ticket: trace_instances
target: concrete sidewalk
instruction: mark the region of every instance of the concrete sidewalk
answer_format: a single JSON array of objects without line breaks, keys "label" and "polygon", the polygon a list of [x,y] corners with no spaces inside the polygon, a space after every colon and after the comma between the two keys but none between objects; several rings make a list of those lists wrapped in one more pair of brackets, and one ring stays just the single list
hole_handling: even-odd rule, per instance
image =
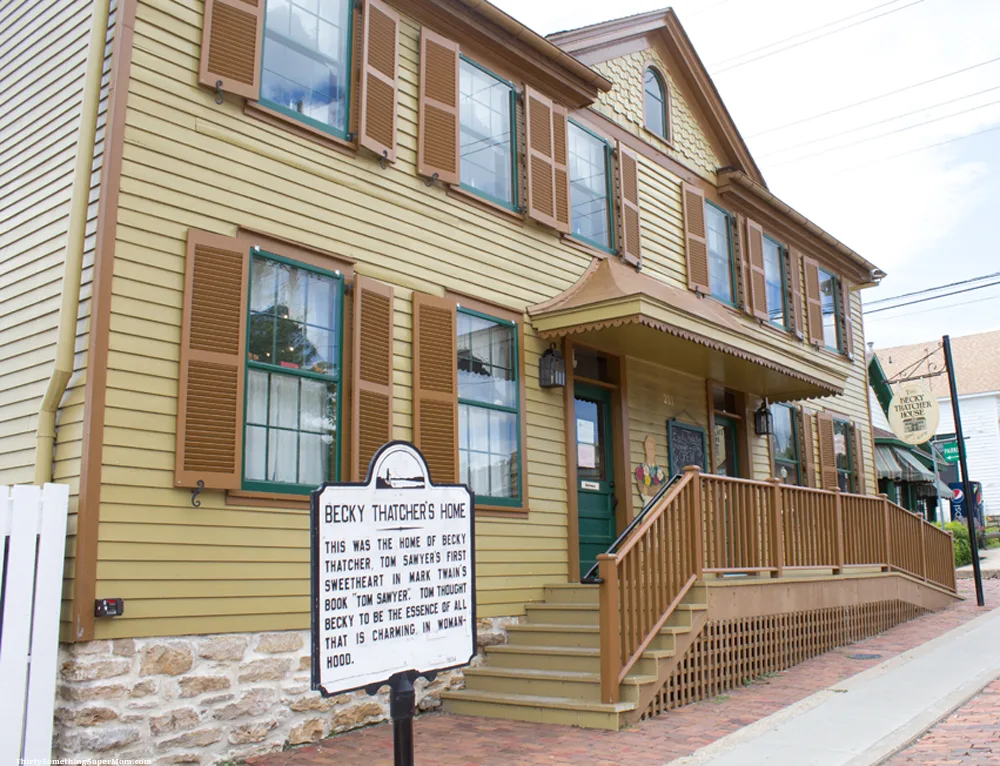
[{"label": "concrete sidewalk", "polygon": [[[1000,547],[983,549],[979,549],[980,559],[980,567],[983,579],[993,579],[1000,578]],[[959,568],[955,571],[958,579],[970,579],[974,577],[973,565],[969,564]]]},{"label": "concrete sidewalk", "polygon": [[975,619],[923,645],[828,688],[701,749],[690,756],[669,762],[671,766],[871,766],[894,754],[1000,676],[1000,609]]}]

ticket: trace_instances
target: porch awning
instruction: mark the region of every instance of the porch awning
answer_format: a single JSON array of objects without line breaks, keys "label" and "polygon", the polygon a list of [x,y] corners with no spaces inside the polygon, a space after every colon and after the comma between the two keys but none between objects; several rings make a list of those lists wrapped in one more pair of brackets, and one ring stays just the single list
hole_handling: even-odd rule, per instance
[{"label": "porch awning", "polygon": [[902,472],[902,480],[909,482],[920,482],[933,483],[936,479],[935,475],[907,451],[896,447],[890,447]]},{"label": "porch awning", "polygon": [[928,484],[922,483],[917,485],[917,494],[921,497],[934,497],[949,500],[953,497],[953,493],[951,489],[938,478],[933,484]]},{"label": "porch awning", "polygon": [[740,312],[717,301],[671,285],[658,278],[639,273],[613,258],[595,259],[580,279],[562,294],[528,309],[534,328],[543,338],[578,337],[581,341],[613,353],[625,354],[779,401],[842,394],[851,366],[846,359],[820,352],[790,338],[787,334],[762,328]]},{"label": "porch awning", "polygon": [[901,481],[903,476],[903,472],[893,453],[892,448],[888,446],[875,445],[875,461],[878,479],[882,480],[897,481]]}]

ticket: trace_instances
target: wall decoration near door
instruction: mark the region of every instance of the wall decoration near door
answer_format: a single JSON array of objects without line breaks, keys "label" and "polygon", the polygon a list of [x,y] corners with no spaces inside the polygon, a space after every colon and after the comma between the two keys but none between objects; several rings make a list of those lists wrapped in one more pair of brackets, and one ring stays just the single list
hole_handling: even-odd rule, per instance
[{"label": "wall decoration near door", "polygon": [[640,495],[647,498],[655,495],[666,481],[666,475],[662,468],[656,464],[656,442],[652,435],[648,435],[643,442],[644,454],[644,462],[635,469],[635,478]]},{"label": "wall decoration near door", "polygon": [[669,475],[674,475],[682,471],[687,466],[699,466],[703,471],[707,471],[707,445],[705,429],[701,427],[682,423],[674,419],[668,419],[666,423],[668,452]]}]

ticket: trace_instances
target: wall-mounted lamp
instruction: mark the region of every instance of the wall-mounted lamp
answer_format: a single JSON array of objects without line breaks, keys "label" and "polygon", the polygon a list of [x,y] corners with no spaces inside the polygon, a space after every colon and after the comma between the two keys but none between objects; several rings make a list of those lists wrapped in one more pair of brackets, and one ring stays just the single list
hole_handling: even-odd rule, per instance
[{"label": "wall-mounted lamp", "polygon": [[543,352],[539,362],[539,384],[541,388],[565,387],[566,383],[566,372],[565,361],[555,344],[551,344],[549,348]]},{"label": "wall-mounted lamp", "polygon": [[759,436],[769,435],[773,433],[773,417],[768,407],[766,399],[764,399],[754,414],[754,419],[755,433]]}]

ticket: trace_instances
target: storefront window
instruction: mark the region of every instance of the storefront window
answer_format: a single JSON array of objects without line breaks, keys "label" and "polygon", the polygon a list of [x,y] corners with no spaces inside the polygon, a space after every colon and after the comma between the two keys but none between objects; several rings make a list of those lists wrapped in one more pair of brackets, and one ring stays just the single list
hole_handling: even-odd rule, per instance
[{"label": "storefront window", "polygon": [[833,350],[840,350],[838,323],[839,302],[838,298],[839,292],[839,286],[838,279],[820,267],[818,271],[821,300],[823,336],[825,346]]},{"label": "storefront window", "polygon": [[511,84],[499,78],[463,57],[460,62],[460,185],[493,202],[513,209],[515,195],[513,109],[515,91]]},{"label": "storefront window", "polygon": [[797,415],[795,409],[787,405],[772,405],[771,410],[773,421],[772,445],[775,474],[784,484],[800,485],[802,477],[800,451],[798,442]]},{"label": "storefront window", "polygon": [[782,245],[767,237],[764,237],[764,263],[766,304],[768,317],[770,322],[783,328],[786,327],[785,315],[784,256]]},{"label": "storefront window", "polygon": [[571,191],[571,215],[573,235],[604,250],[612,250],[609,198],[609,164],[610,148],[607,142],[570,121],[568,128],[569,168]]},{"label": "storefront window", "polygon": [[343,0],[268,0],[266,7],[265,28],[261,72],[261,101],[271,107],[342,138],[346,138],[350,81],[351,2]]},{"label": "storefront window", "polygon": [[705,207],[711,296],[731,304],[734,304],[734,293],[732,269],[732,254],[730,232],[730,219],[729,214],[711,203],[706,202]]},{"label": "storefront window", "polygon": [[263,253],[252,256],[247,367],[244,466],[244,488],[266,491],[308,493],[327,480],[336,479],[339,407],[343,280],[338,276],[291,263]]},{"label": "storefront window", "polygon": [[834,420],[834,452],[838,477],[838,485],[843,492],[853,492],[855,485],[853,471],[853,448],[851,436],[851,425],[846,421]]},{"label": "storefront window", "polygon": [[514,505],[520,500],[520,438],[517,328],[515,324],[460,308],[457,317],[460,482],[468,484],[477,496],[477,501],[505,505]]}]

